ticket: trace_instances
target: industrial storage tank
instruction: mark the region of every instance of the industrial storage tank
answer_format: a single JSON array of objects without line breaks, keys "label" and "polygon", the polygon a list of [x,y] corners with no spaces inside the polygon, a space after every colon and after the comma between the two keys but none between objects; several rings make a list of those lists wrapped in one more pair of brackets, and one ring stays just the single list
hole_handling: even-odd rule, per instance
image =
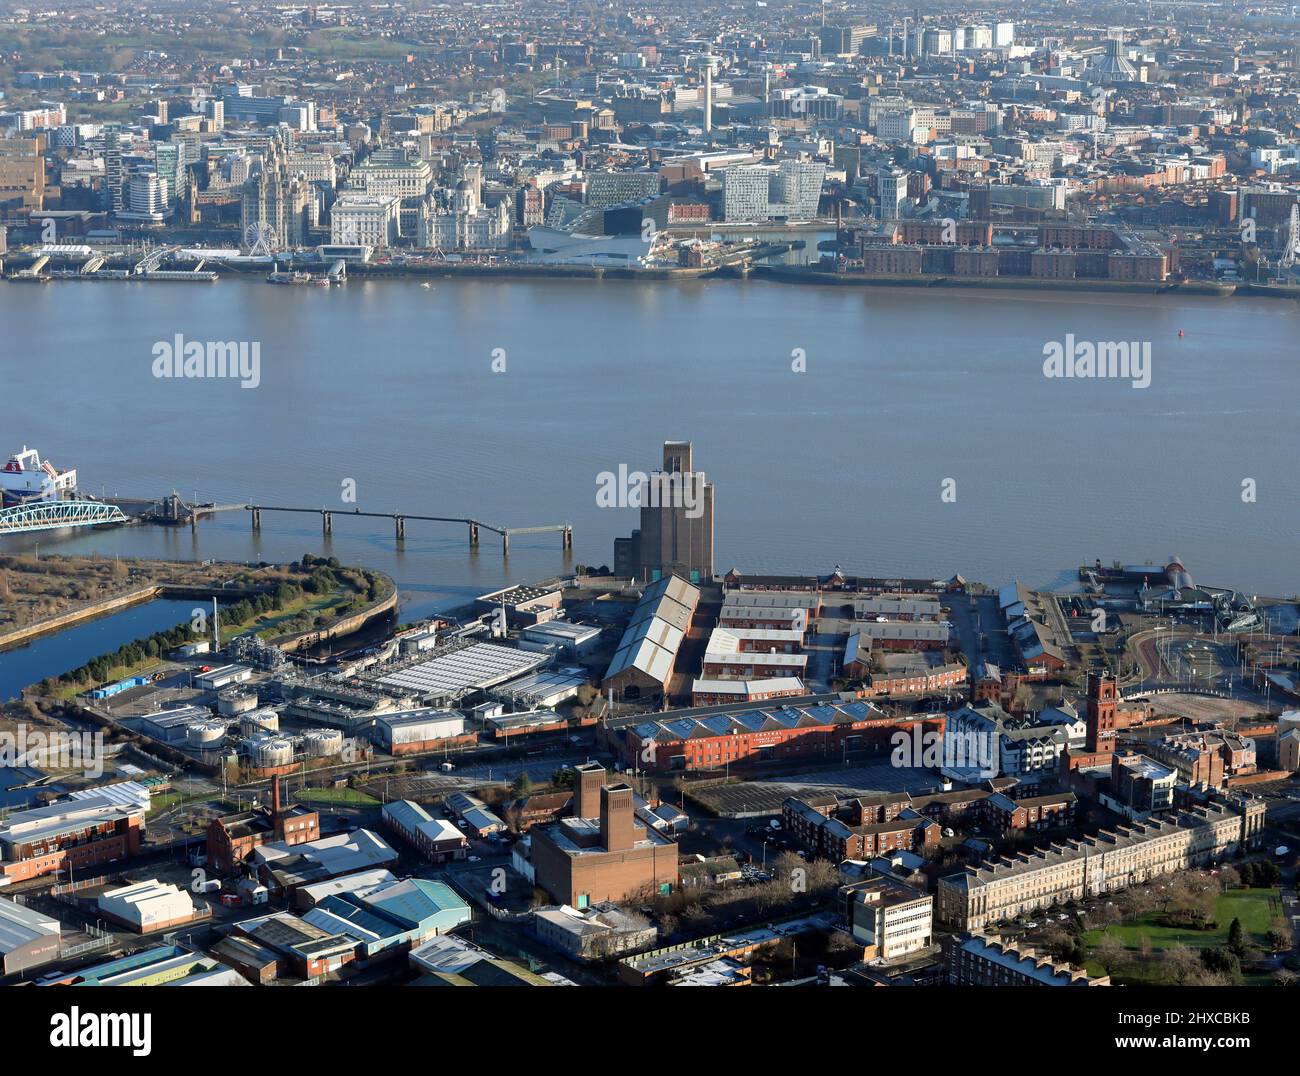
[{"label": "industrial storage tank", "polygon": [[244,715],[240,719],[239,727],[241,735],[247,738],[256,736],[260,733],[279,731],[279,716],[273,709],[263,708]]},{"label": "industrial storage tank", "polygon": [[320,758],[337,755],[342,752],[344,739],[342,731],[334,729],[312,729],[304,732],[301,738],[305,754],[309,757]]},{"label": "industrial storage tank", "polygon": [[249,741],[248,747],[251,764],[256,768],[271,768],[291,765],[294,757],[294,745],[290,738],[278,736],[264,736]]},{"label": "industrial storage tank", "polygon": [[226,727],[224,723],[216,721],[200,721],[191,723],[186,726],[186,743],[192,747],[210,749],[217,747],[225,735]]}]

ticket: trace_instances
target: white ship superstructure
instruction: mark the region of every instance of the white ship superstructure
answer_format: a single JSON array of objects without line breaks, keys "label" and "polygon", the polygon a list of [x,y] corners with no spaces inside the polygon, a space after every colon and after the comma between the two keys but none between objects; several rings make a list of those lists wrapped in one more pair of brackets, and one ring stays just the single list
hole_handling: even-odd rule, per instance
[{"label": "white ship superstructure", "polygon": [[22,500],[58,500],[75,491],[77,478],[75,470],[60,471],[47,461],[42,461],[37,451],[24,445],[21,451],[10,456],[0,472],[0,491],[6,504]]}]

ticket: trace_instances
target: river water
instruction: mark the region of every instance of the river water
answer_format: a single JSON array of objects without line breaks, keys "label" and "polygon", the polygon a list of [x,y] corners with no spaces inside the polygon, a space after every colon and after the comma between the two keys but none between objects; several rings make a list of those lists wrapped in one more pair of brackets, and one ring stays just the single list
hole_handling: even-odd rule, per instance
[{"label": "river water", "polygon": [[79,667],[95,657],[114,651],[124,644],[170,628],[190,618],[196,602],[164,599],[137,606],[36,639],[24,646],[0,653],[0,701],[17,696],[25,686]]},{"label": "river water", "polygon": [[[397,579],[408,619],[442,609],[509,581],[552,575],[575,563],[611,563],[613,538],[636,526],[636,511],[596,506],[598,473],[655,466],[664,439],[689,439],[715,486],[717,563],[720,570],[949,574],[995,583],[1061,584],[1094,557],[1147,563],[1178,554],[1197,580],[1269,594],[1300,591],[1296,551],[1300,311],[1291,302],[1016,291],[813,287],[737,281],[670,283],[552,280],[370,281],[324,290],[227,279],[212,285],[74,281],[0,288],[0,358],[6,405],[2,451],[32,444],[95,493],[154,498],[175,489],[187,498],[479,518],[512,527],[572,521],[576,548],[566,562],[557,533],[513,538],[508,562],[490,532],[472,555],[463,526],[410,522],[400,549],[388,521],[338,518],[328,540],[315,516],[266,515],[258,536],[241,510],[184,529],[140,528],[0,540],[0,549],[116,555],[277,560],[322,552],[385,570]],[[1152,383],[1043,377],[1044,345],[1076,340],[1150,342]],[[155,345],[182,340],[256,343],[260,383],[154,377]]]}]

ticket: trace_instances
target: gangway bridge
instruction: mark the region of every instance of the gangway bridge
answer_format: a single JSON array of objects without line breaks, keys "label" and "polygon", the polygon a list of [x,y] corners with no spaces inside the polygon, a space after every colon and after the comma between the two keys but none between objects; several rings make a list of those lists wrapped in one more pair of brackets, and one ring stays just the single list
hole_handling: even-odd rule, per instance
[{"label": "gangway bridge", "polygon": [[107,524],[124,524],[130,521],[118,506],[94,501],[51,501],[35,501],[0,510],[0,535],[25,533],[70,528],[90,527]]},{"label": "gangway bridge", "polygon": [[149,252],[134,266],[133,271],[136,275],[142,275],[159,271],[162,264],[174,253],[181,248],[175,246],[160,246]]},{"label": "gangway bridge", "polygon": [[503,555],[508,556],[511,538],[544,533],[559,533],[563,550],[572,550],[573,528],[570,523],[517,527],[506,527],[470,517],[448,517],[415,513],[350,510],[241,503],[189,503],[174,491],[157,501],[110,498],[99,500],[36,501],[0,511],[0,535],[77,527],[144,522],[196,525],[201,518],[233,511],[248,511],[254,531],[260,531],[263,512],[316,515],[321,518],[323,535],[333,534],[335,516],[393,520],[396,541],[405,541],[407,521],[462,524],[468,528],[470,549],[477,550],[482,530],[501,536]]},{"label": "gangway bridge", "polygon": [[411,513],[364,511],[357,509],[345,511],[331,509],[251,504],[244,506],[250,513],[253,530],[260,530],[262,512],[276,512],[320,515],[322,522],[322,532],[327,535],[332,534],[335,516],[359,518],[380,518],[393,520],[396,540],[405,540],[407,521],[463,524],[468,527],[470,549],[478,549],[481,529],[500,535],[502,541],[502,554],[508,556],[511,537],[545,533],[560,533],[564,550],[572,549],[572,525],[568,523],[523,527],[504,527],[469,517],[445,517]]}]

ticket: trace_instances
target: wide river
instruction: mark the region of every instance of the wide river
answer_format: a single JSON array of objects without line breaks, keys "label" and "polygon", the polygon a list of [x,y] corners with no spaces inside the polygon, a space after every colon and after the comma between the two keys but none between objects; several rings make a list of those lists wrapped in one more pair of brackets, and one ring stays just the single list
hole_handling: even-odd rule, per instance
[{"label": "wide river", "polygon": [[[267,515],[256,537],[243,510],[184,529],[142,528],[3,539],[0,549],[188,558],[283,559],[324,552],[389,571],[399,582],[406,618],[431,613],[506,582],[559,573],[568,563],[611,564],[613,539],[636,525],[635,510],[597,507],[598,473],[654,466],[664,439],[690,439],[717,490],[717,567],[751,571],[903,573],[1046,585],[1070,580],[1081,561],[1161,562],[1178,553],[1197,580],[1269,594],[1298,591],[1300,312],[1292,302],[1012,291],[809,287],[757,282],[648,283],[573,281],[354,282],[328,290],[225,279],[214,285],[60,282],[46,286],[0,285],[0,362],[5,410],[0,452],[33,445],[95,493],[155,498],[173,489],[190,499],[476,517],[510,527],[572,521],[576,547],[567,563],[556,533],[514,538],[508,562],[489,532],[471,556],[464,527],[412,522],[399,549],[388,521],[338,518],[328,541],[316,516]],[[1044,345],[1065,339],[1150,342],[1150,382],[1045,378]],[[183,340],[257,343],[261,384],[154,377],[155,344]]]}]

